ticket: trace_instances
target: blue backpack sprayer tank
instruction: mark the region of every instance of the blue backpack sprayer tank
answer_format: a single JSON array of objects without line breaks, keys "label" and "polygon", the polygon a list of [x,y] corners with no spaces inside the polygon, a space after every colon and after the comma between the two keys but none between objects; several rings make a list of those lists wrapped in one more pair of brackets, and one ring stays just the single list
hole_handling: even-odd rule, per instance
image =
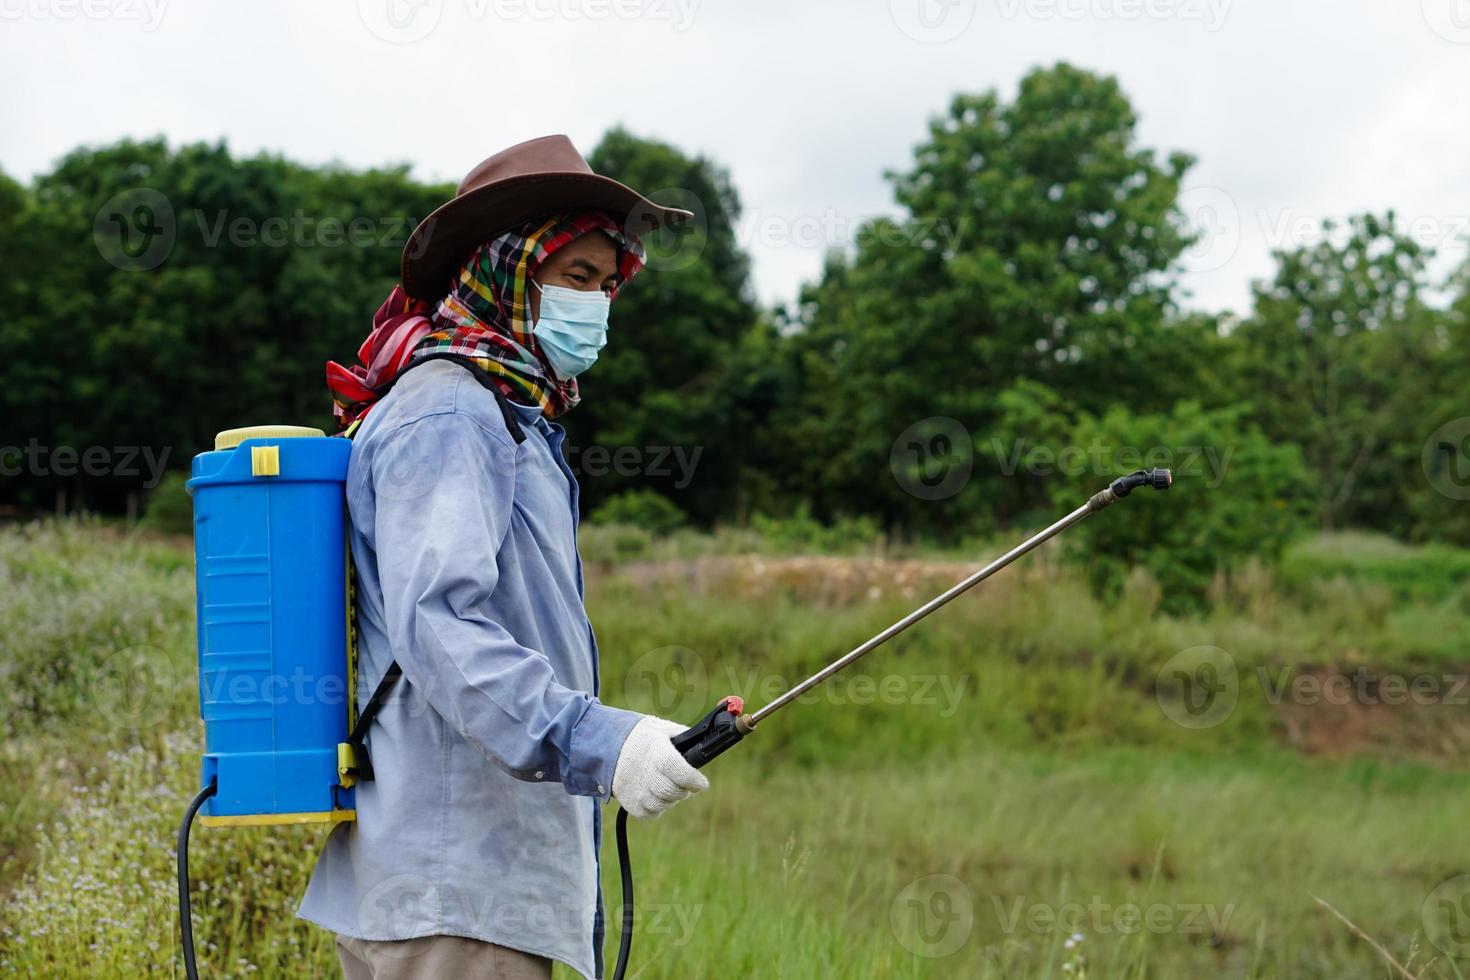
[{"label": "blue backpack sprayer tank", "polygon": [[196,813],[203,825],[221,827],[312,823],[333,824],[354,819],[354,761],[348,741],[355,701],[349,660],[350,580],[345,531],[345,484],[351,443],[316,430],[289,425],[228,430],[217,435],[214,451],[195,456],[188,486],[194,505],[200,710],[206,734],[199,795],[192,801],[178,841],[182,932],[188,976],[195,977],[187,885],[188,824]]},{"label": "blue backpack sprayer tank", "polygon": [[[362,738],[380,703],[400,675],[395,662],[358,717],[354,687],[356,666],[352,652],[351,571],[346,538],[345,486],[351,443],[312,428],[269,426],[220,432],[214,450],[195,457],[188,487],[194,499],[200,706],[206,730],[200,789],[185,811],[177,843],[181,933],[187,977],[196,980],[187,866],[189,830],[196,814],[206,827],[312,823],[333,824],[354,820],[354,785],[373,776]],[[1141,487],[1164,490],[1173,482],[1168,470],[1138,471],[1115,480],[1071,512],[749,715],[738,697],[723,698],[699,723],[671,740],[693,766],[700,768],[739,742],[764,719],[1041,544]],[[626,811],[620,811],[615,824],[623,898],[620,950],[612,977],[621,980],[629,962],[634,912]]]}]

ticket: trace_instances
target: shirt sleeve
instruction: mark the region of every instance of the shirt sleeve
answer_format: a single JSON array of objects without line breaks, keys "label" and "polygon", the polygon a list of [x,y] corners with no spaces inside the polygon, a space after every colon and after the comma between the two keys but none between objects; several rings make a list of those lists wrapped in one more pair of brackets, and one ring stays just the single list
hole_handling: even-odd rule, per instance
[{"label": "shirt sleeve", "polygon": [[514,776],[531,781],[558,780],[570,794],[609,798],[617,756],[627,735],[642,715],[601,704],[593,695],[560,685],[546,656],[517,642],[501,625],[486,615],[487,601],[499,582],[497,556],[509,528],[516,477],[515,445],[508,434],[490,431],[465,414],[443,413],[416,420],[384,436],[370,461],[375,501],[372,520],[388,637],[405,677],[449,724]]}]

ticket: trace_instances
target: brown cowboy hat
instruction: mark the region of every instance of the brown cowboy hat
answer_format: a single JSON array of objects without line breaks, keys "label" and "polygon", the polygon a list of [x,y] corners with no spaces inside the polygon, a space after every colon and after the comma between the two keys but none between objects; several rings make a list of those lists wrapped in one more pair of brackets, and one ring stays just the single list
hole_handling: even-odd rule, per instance
[{"label": "brown cowboy hat", "polygon": [[620,182],[594,172],[566,135],[551,135],[519,143],[484,160],[465,177],[453,199],[438,208],[417,226],[406,243],[401,260],[401,283],[408,296],[424,300],[438,300],[449,290],[456,271],[473,249],[503,232],[534,219],[561,211],[592,209],[605,211],[631,235],[639,236],[659,228],[673,226],[693,216],[691,212],[654,203]]}]

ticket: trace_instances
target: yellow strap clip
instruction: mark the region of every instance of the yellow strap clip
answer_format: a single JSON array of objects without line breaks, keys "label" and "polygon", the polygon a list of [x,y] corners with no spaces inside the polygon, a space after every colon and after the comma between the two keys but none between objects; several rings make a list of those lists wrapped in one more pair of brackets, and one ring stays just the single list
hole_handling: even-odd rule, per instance
[{"label": "yellow strap clip", "polygon": [[356,775],[358,770],[357,755],[354,746],[350,743],[344,742],[337,745],[339,785],[344,788],[350,788],[357,782]]},{"label": "yellow strap clip", "polygon": [[257,477],[270,476],[278,476],[280,472],[279,447],[272,445],[259,445],[251,447],[252,474]]}]

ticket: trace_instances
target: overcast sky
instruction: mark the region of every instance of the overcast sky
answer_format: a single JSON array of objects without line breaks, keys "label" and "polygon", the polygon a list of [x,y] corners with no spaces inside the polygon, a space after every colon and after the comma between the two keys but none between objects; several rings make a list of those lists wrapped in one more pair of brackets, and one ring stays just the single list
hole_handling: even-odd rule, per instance
[{"label": "overcast sky", "polygon": [[882,170],[906,165],[928,119],[956,92],[998,87],[1008,98],[1028,68],[1061,60],[1117,75],[1141,116],[1140,140],[1161,151],[1186,150],[1200,158],[1188,181],[1184,206],[1211,234],[1185,259],[1194,306],[1245,310],[1250,280],[1270,274],[1269,249],[1302,241],[1323,217],[1395,207],[1418,239],[1440,249],[1439,273],[1464,259],[1470,223],[1470,0],[739,0],[339,0],[224,3],[199,0],[0,0],[0,169],[28,179],[74,146],[164,133],[172,142],[225,139],[237,155],[267,149],[310,164],[336,160],[356,167],[407,162],[419,178],[455,181],[484,156],[516,141],[566,131],[586,153],[613,123],[708,156],[729,167],[746,208],[741,234],[755,261],[756,290],[766,302],[784,302],[819,271],[823,250],[846,239],[857,221],[893,207]]}]

